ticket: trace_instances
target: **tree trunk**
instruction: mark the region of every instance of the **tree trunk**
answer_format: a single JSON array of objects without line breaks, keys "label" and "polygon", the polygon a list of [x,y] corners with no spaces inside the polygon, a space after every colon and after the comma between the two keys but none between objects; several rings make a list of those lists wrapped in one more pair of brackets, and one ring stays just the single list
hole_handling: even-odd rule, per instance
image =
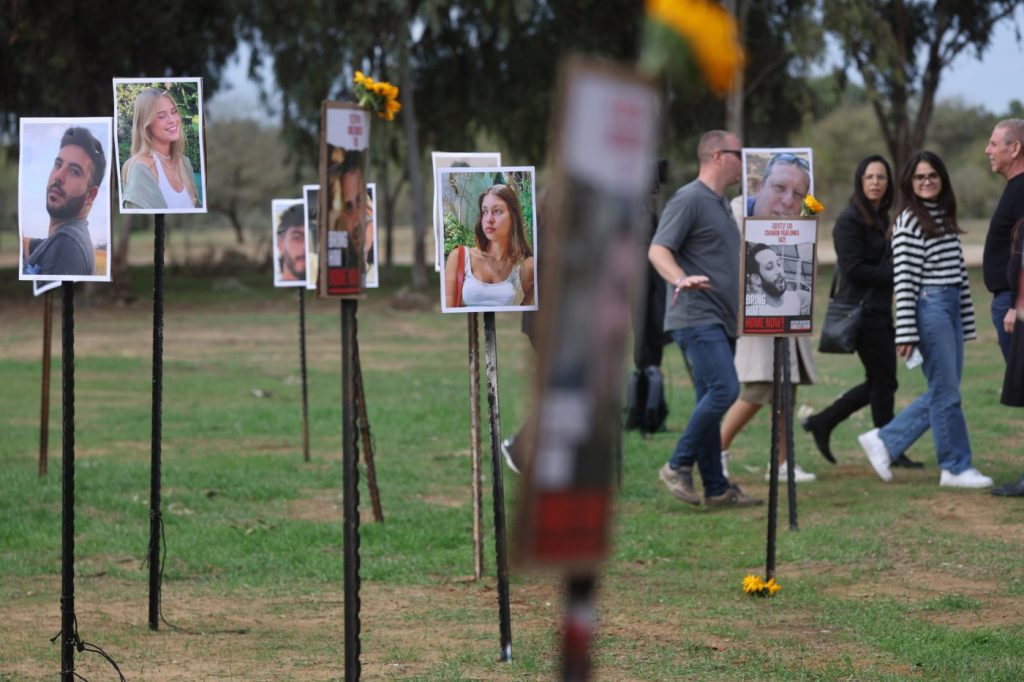
[{"label": "tree trunk", "polygon": [[240,245],[244,245],[244,227],[240,219],[237,208],[233,206],[230,210],[226,212],[236,236],[236,243]]},{"label": "tree trunk", "polygon": [[[736,71],[735,81],[726,101],[726,115],[725,128],[739,137],[740,141],[745,141],[744,126],[744,89],[745,85],[744,70]],[[749,8],[750,0],[726,0],[724,6],[737,20],[741,43],[745,42],[746,36],[746,21]]]},{"label": "tree trunk", "polygon": [[[375,217],[379,229],[383,222],[384,228],[384,246],[383,263],[386,269],[393,268],[393,210],[392,197],[394,190],[390,185],[389,165],[387,157],[378,167],[381,181],[378,186],[378,204],[383,210],[381,215]],[[378,237],[378,249],[380,249],[380,241]],[[381,259],[378,252],[378,263]]]},{"label": "tree trunk", "polygon": [[[427,280],[425,250],[425,217],[423,184],[420,166],[420,150],[418,140],[418,130],[415,112],[414,85],[410,65],[409,40],[407,36],[400,41],[400,75],[404,97],[402,115],[407,146],[406,159],[411,191],[414,240],[414,261],[411,286],[415,289],[426,288]],[[401,35],[405,36],[409,31],[408,8],[404,2],[401,20]]]}]

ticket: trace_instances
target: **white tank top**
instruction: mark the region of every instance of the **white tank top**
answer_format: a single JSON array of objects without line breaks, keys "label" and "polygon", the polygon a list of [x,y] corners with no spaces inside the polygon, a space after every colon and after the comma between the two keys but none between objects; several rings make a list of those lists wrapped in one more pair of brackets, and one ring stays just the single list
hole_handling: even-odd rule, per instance
[{"label": "white tank top", "polygon": [[514,266],[508,277],[504,281],[497,283],[482,282],[473,277],[471,265],[471,253],[469,247],[459,247],[466,249],[466,271],[463,285],[462,298],[464,306],[513,306],[522,304],[524,296],[520,280],[520,273],[521,263]]},{"label": "white tank top", "polygon": [[155,158],[158,176],[158,186],[164,199],[168,209],[187,209],[195,207],[185,185],[181,192],[176,192],[168,181],[163,169],[163,165],[159,158]]}]

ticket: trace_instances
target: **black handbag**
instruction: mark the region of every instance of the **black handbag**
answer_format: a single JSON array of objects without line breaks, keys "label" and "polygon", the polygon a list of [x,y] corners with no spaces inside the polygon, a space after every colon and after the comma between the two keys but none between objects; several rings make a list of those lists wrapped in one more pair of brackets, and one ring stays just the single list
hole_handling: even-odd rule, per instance
[{"label": "black handbag", "polygon": [[837,353],[846,354],[855,352],[857,334],[863,312],[863,300],[855,303],[844,302],[835,300],[837,273],[832,282],[829,301],[820,339],[819,351],[823,353]]}]

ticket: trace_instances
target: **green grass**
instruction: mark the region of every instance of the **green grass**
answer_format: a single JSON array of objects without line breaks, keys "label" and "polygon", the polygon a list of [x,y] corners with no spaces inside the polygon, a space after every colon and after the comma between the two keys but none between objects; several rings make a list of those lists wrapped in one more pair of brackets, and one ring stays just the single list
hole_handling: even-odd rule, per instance
[{"label": "green grass", "polygon": [[[209,632],[203,638],[145,628],[150,457],[150,302],[112,308],[95,294],[79,295],[76,319],[76,540],[78,617],[83,638],[107,648],[132,679],[339,679],[343,667],[339,305],[307,297],[312,462],[302,463],[295,295],[271,289],[260,273],[237,276],[246,291],[227,294],[214,278],[174,276],[167,283],[163,428],[163,514],[168,540],[163,609],[170,622]],[[599,583],[595,661],[600,679],[1015,680],[1024,675],[1024,591],[1020,503],[973,492],[940,490],[930,435],[914,446],[912,455],[928,464],[923,472],[898,471],[894,484],[881,484],[863,460],[854,437],[870,427],[868,414],[857,414],[832,436],[839,466],[829,466],[797,428],[795,457],[820,480],[799,488],[799,531],[787,531],[785,496],[780,505],[777,576],[784,589],[772,599],[748,599],[738,588],[744,575],[764,571],[766,508],[701,512],[667,496],[656,477],[685,422],[694,400],[678,349],[667,347],[664,366],[671,409],[667,431],[648,438],[624,435],[624,484],[616,503],[614,546]],[[557,674],[561,581],[554,575],[512,571],[513,664],[499,664],[490,485],[485,480],[485,579],[472,582],[469,426],[465,319],[432,312],[397,312],[387,306],[393,286],[371,294],[359,308],[360,348],[386,523],[372,524],[364,475],[361,485],[362,651],[367,679],[449,680],[548,679]],[[60,653],[46,641],[59,627],[60,517],[60,325],[55,326],[49,475],[37,477],[40,308],[7,271],[0,274],[0,524],[0,681],[54,676]],[[963,396],[977,467],[1003,481],[1020,474],[1019,414],[997,403],[1003,369],[987,319],[987,294],[973,282],[982,339],[967,345]],[[530,355],[516,315],[498,316],[502,424],[507,435],[526,416]],[[752,494],[764,497],[769,438],[768,412],[763,410],[731,447],[733,476]],[[819,408],[860,380],[862,369],[854,357],[817,355],[818,384],[800,389],[797,403]],[[925,388],[920,372],[900,369],[899,407]],[[518,479],[506,473],[507,517],[514,517]],[[103,663],[80,657],[86,678],[104,679]],[[146,292],[152,271],[135,269],[136,291]],[[251,631],[242,637],[214,632],[241,626]]]}]

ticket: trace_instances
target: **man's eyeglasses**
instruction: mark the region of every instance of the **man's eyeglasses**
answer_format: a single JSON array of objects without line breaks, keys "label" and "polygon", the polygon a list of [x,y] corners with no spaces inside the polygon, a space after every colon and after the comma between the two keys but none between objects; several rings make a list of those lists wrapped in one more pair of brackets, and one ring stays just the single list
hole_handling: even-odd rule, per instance
[{"label": "man's eyeglasses", "polygon": [[914,183],[934,182],[938,180],[940,176],[937,172],[931,172],[926,174],[916,174],[911,177]]},{"label": "man's eyeglasses", "polygon": [[741,150],[735,149],[722,149],[718,150],[721,154],[730,154],[735,155],[737,159],[741,159]]}]

